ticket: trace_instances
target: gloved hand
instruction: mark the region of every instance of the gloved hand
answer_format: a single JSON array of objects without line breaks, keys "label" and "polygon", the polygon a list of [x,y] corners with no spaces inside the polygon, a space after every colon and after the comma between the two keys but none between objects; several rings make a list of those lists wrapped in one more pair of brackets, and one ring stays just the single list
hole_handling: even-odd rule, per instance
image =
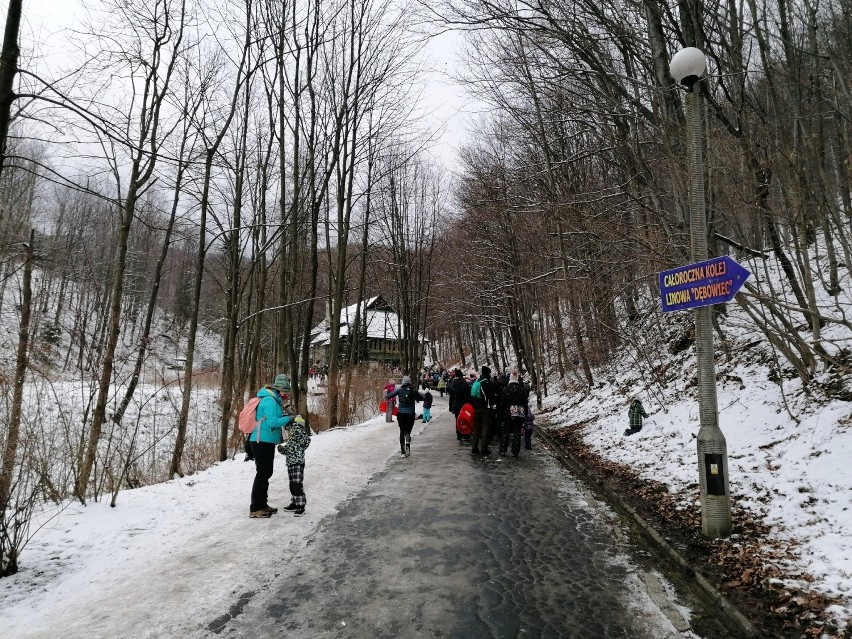
[{"label": "gloved hand", "polygon": [[300,426],[304,426],[305,425],[305,421],[302,415],[296,415],[295,419],[294,417],[294,422]]}]

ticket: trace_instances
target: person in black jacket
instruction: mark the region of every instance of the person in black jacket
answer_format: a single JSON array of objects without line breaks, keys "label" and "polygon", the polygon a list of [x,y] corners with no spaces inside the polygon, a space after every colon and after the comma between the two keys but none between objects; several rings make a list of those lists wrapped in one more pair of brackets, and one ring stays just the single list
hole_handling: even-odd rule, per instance
[{"label": "person in black jacket", "polygon": [[491,379],[492,383],[491,388],[494,392],[492,397],[490,407],[492,424],[488,438],[484,443],[484,446],[487,450],[495,437],[500,444],[502,438],[503,430],[507,425],[507,419],[504,419],[504,415],[502,409],[505,384],[501,382],[502,377],[495,374]]},{"label": "person in black jacket", "polygon": [[416,415],[416,406],[415,402],[423,402],[424,398],[412,385],[411,376],[405,375],[402,379],[400,387],[391,393],[386,393],[386,399],[389,400],[396,397],[399,403],[398,408],[397,420],[400,432],[400,437],[401,457],[408,457],[410,454],[411,434]]},{"label": "person in black jacket", "polygon": [[[491,369],[487,366],[483,366],[479,377],[471,388],[471,398],[470,402],[474,408],[474,426],[472,438],[472,447],[471,454],[491,455],[487,445],[491,439],[491,434],[494,412],[492,408],[495,404],[497,393],[494,383],[491,379]],[[479,445],[481,441],[482,445],[481,451]]]},{"label": "person in black jacket", "polygon": [[517,372],[513,371],[510,376],[509,382],[504,391],[502,399],[502,410],[507,420],[507,428],[503,429],[500,445],[500,454],[505,455],[508,449],[511,437],[511,448],[513,457],[518,457],[521,444],[521,430],[529,413],[528,401],[529,401],[530,388],[523,383]]},{"label": "person in black jacket", "polygon": [[[457,424],[458,415],[465,403],[469,402],[469,394],[470,388],[460,369],[455,369],[453,376],[448,385],[449,410],[455,416]],[[456,427],[457,438],[460,442],[470,437],[461,434]]]}]

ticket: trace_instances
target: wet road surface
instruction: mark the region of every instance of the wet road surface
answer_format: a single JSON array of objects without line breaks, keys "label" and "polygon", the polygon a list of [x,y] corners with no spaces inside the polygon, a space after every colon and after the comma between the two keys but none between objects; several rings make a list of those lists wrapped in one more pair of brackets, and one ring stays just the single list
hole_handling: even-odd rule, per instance
[{"label": "wet road surface", "polygon": [[[648,582],[659,582],[630,559],[617,519],[534,442],[534,451],[522,450],[519,459],[497,457],[495,441],[490,458],[471,457],[469,445],[458,445],[450,417],[437,401],[438,416],[428,426],[416,422],[410,458],[393,457],[358,496],[343,504],[338,514],[325,520],[307,546],[262,592],[245,594],[224,626],[212,624],[207,636],[251,638],[283,637],[295,639],[444,637],[451,638],[567,637],[581,639],[694,637],[690,632],[679,633],[648,594]],[[657,583],[655,602],[669,598],[666,587]],[[399,438],[396,423],[387,425],[389,438]],[[307,470],[306,485],[320,481]],[[259,546],[269,549],[269,540],[260,540]],[[671,602],[662,601],[663,607],[673,611]]]}]

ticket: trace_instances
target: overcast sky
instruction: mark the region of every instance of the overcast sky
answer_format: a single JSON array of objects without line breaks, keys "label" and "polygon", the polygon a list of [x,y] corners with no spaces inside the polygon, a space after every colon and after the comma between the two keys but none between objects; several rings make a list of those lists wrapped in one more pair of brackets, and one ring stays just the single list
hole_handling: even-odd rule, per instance
[{"label": "overcast sky", "polygon": [[[440,132],[433,152],[450,168],[455,164],[457,148],[468,138],[473,116],[479,107],[451,77],[460,63],[462,37],[459,33],[449,32],[435,37],[425,46],[424,59],[427,69],[426,87],[422,99],[422,110],[429,114],[429,127]],[[24,17],[21,28],[22,64],[29,67],[34,53],[44,60],[39,66],[46,65],[53,67],[61,65],[64,52],[67,48],[67,32],[76,26],[87,3],[82,0],[24,0]],[[0,0],[4,23],[9,0]],[[88,6],[94,5],[90,0]]]}]

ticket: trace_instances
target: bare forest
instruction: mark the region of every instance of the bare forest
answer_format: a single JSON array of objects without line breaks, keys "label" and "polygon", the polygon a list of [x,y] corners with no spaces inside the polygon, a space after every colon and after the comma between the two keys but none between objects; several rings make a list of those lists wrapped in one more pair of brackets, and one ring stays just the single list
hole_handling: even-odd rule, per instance
[{"label": "bare forest", "polygon": [[[371,295],[384,294],[404,322],[402,369],[420,370],[419,336],[428,338],[430,360],[450,366],[524,369],[541,399],[549,383],[580,392],[602,382],[595,371],[625,349],[635,350],[637,368],[665,385],[663,341],[683,351],[692,341],[690,317],[663,320],[656,273],[691,261],[684,95],[668,71],[671,56],[686,45],[703,49],[710,65],[701,83],[708,239],[711,255],[731,255],[754,274],[733,302],[745,310],[753,339],[769,343],[774,374],[843,392],[852,330],[844,284],[852,258],[851,86],[843,71],[852,60],[851,2],[641,2],[446,0],[416,8],[389,0],[103,0],[74,39],[65,69],[46,71],[33,51],[17,51],[11,0],[0,71],[0,571],[14,574],[33,508],[41,501],[112,499],[123,489],[192,472],[235,454],[241,441],[234,421],[248,394],[283,370],[294,380],[294,404],[318,429],[346,425],[374,413],[379,385],[355,348],[346,348],[338,332],[341,310]],[[458,80],[488,108],[477,120],[455,168],[435,161],[417,103],[422,73],[417,57],[427,30],[464,32],[466,47]],[[309,413],[307,386],[311,329],[326,316],[331,327],[328,386],[318,408]],[[715,322],[720,356],[742,347]],[[784,272],[782,287],[760,274],[771,268]]]}]

